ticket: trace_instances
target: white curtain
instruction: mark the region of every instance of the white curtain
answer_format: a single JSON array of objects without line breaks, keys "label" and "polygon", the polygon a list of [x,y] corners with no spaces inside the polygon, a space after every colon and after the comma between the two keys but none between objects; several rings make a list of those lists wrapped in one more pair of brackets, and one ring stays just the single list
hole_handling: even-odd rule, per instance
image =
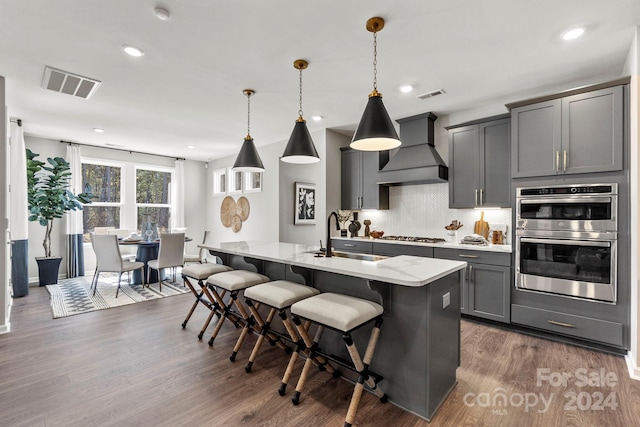
[{"label": "white curtain", "polygon": [[[66,246],[67,272],[67,278],[75,277],[84,275],[83,227],[83,213],[80,209],[76,211],[70,211],[65,214],[66,220],[67,248]],[[70,191],[77,194],[83,191],[80,146],[76,144],[68,144],[67,148],[66,159],[69,162],[71,170]]]},{"label": "white curtain", "polygon": [[12,122],[10,138],[10,217],[10,229],[12,245],[12,276],[13,296],[18,297],[28,295],[28,215],[26,157],[23,129],[21,125]]},{"label": "white curtain", "polygon": [[175,164],[175,173],[173,179],[173,193],[172,191],[173,201],[172,228],[184,228],[184,199],[185,201],[184,192],[185,188],[184,181],[184,159],[176,159]]}]

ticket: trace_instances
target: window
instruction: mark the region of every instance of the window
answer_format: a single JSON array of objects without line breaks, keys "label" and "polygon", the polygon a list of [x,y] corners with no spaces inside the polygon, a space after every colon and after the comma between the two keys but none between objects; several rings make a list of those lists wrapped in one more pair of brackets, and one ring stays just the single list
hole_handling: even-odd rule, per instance
[{"label": "window", "polygon": [[159,232],[166,232],[170,230],[171,224],[171,181],[172,175],[170,171],[164,170],[157,170],[138,168],[136,171],[136,196],[137,218],[137,228],[142,231],[144,223],[149,222],[155,226]]},{"label": "window", "polygon": [[226,194],[227,189],[226,176],[226,169],[220,169],[213,172],[213,195],[219,195]]},{"label": "window", "polygon": [[83,187],[90,186],[92,192],[96,197],[92,203],[83,207],[83,241],[90,242],[89,234],[96,227],[109,227],[120,228],[122,203],[122,168],[118,165],[91,163],[87,161],[83,161],[82,166],[82,177]]},{"label": "window", "polygon": [[140,232],[144,223],[148,222],[153,224],[160,233],[171,229],[172,205],[173,198],[171,193],[174,169],[170,167],[143,165],[127,162],[106,161],[94,158],[82,158],[82,165],[83,186],[90,185],[92,192],[98,197],[90,204],[84,206],[83,211],[84,242],[90,242],[90,233],[94,231],[96,227],[110,227]]},{"label": "window", "polygon": [[227,194],[237,194],[242,193],[243,187],[243,172],[238,171],[234,171],[232,168],[228,168],[227,173],[227,182],[228,186],[227,190]]},{"label": "window", "polygon": [[244,188],[244,192],[247,193],[254,192],[258,192],[262,191],[262,172],[245,172],[244,183],[243,182]]}]

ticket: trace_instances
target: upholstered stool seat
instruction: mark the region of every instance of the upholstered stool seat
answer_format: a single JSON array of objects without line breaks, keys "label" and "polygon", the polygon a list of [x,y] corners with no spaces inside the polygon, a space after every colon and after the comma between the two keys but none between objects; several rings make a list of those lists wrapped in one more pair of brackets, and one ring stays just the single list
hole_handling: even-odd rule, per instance
[{"label": "upholstered stool seat", "polygon": [[[370,391],[380,398],[382,402],[386,402],[387,397],[378,386],[374,377],[382,378],[368,371],[378,339],[382,322],[383,306],[374,302],[341,294],[329,293],[322,293],[294,303],[290,309],[297,329],[305,344],[308,356],[296,387],[296,391],[292,399],[293,403],[297,405],[312,362],[317,360],[316,355],[322,353],[318,346],[323,329],[327,327],[341,332],[353,365],[342,365],[356,372],[358,377],[347,413],[344,426],[349,426],[353,424],[365,383]],[[364,356],[362,359],[351,336],[351,332],[362,327],[372,321],[375,321]],[[302,325],[300,317],[318,325],[318,331],[315,338],[311,340],[307,332],[308,328]]]},{"label": "upholstered stool seat", "polygon": [[196,298],[187,316],[182,324],[182,328],[186,327],[187,323],[198,305],[202,304],[211,311],[197,338],[201,339],[213,316],[217,314],[219,317],[223,314],[216,305],[215,300],[211,299],[205,294],[206,280],[212,275],[233,270],[229,267],[221,264],[208,263],[206,264],[195,264],[184,267],[181,272],[184,284],[189,288],[192,293]]},{"label": "upholstered stool seat", "polygon": [[348,332],[379,316],[383,313],[383,309],[381,305],[371,301],[339,294],[331,293],[324,293],[314,297],[313,299],[303,300],[295,304],[292,308],[292,313],[298,316],[343,332]]},{"label": "upholstered stool seat", "polygon": [[[218,334],[225,319],[229,319],[237,326],[251,317],[250,316],[243,304],[238,300],[238,294],[248,288],[263,283],[270,281],[269,277],[255,272],[244,270],[234,270],[211,275],[207,280],[207,286],[204,292],[219,305],[223,313],[217,324],[215,329],[209,341],[211,347]],[[247,328],[243,328],[240,338],[242,341],[247,334]],[[229,292],[230,297],[226,303],[223,298],[225,292]],[[233,310],[234,306],[238,311]]]},{"label": "upholstered stool seat", "polygon": [[[271,334],[279,335],[271,329],[271,323],[276,313],[279,312],[281,320],[289,334],[295,334],[291,338],[296,342],[298,338],[287,314],[286,310],[293,304],[306,298],[319,294],[318,290],[312,287],[307,286],[284,280],[276,280],[251,287],[245,290],[244,295],[248,306],[254,319],[260,328],[260,334],[255,344],[246,367],[246,372],[250,372],[254,361],[263,342],[265,337]],[[265,320],[258,311],[254,303],[258,303],[270,307],[269,312]],[[231,361],[235,360],[236,353],[232,353]]]}]

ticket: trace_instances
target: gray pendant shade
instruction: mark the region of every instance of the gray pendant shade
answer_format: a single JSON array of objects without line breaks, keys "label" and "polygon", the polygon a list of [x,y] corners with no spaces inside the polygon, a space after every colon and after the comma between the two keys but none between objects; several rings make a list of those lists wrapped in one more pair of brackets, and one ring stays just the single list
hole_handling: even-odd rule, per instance
[{"label": "gray pendant shade", "polygon": [[295,124],[295,125],[284,152],[281,160],[288,163],[305,164],[315,163],[321,160],[320,159],[312,139],[304,120],[298,119]]},{"label": "gray pendant shade", "polygon": [[248,135],[244,140],[244,142],[233,166],[233,170],[245,172],[264,172],[265,169],[255,146],[253,139]]},{"label": "gray pendant shade", "polygon": [[383,103],[381,95],[377,94],[370,94],[366,107],[350,145],[353,149],[365,151],[377,151],[388,150],[400,146],[401,142]]}]

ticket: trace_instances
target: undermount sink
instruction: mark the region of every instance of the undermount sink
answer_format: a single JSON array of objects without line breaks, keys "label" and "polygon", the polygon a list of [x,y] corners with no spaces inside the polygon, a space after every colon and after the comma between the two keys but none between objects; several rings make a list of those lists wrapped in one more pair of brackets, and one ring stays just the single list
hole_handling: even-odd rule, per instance
[{"label": "undermount sink", "polygon": [[[388,256],[373,255],[371,254],[355,253],[340,251],[332,250],[332,257],[346,258],[364,261],[379,261],[388,258]],[[304,252],[313,254],[317,257],[325,257],[325,250],[320,251],[316,250],[314,251],[310,251]]]}]

